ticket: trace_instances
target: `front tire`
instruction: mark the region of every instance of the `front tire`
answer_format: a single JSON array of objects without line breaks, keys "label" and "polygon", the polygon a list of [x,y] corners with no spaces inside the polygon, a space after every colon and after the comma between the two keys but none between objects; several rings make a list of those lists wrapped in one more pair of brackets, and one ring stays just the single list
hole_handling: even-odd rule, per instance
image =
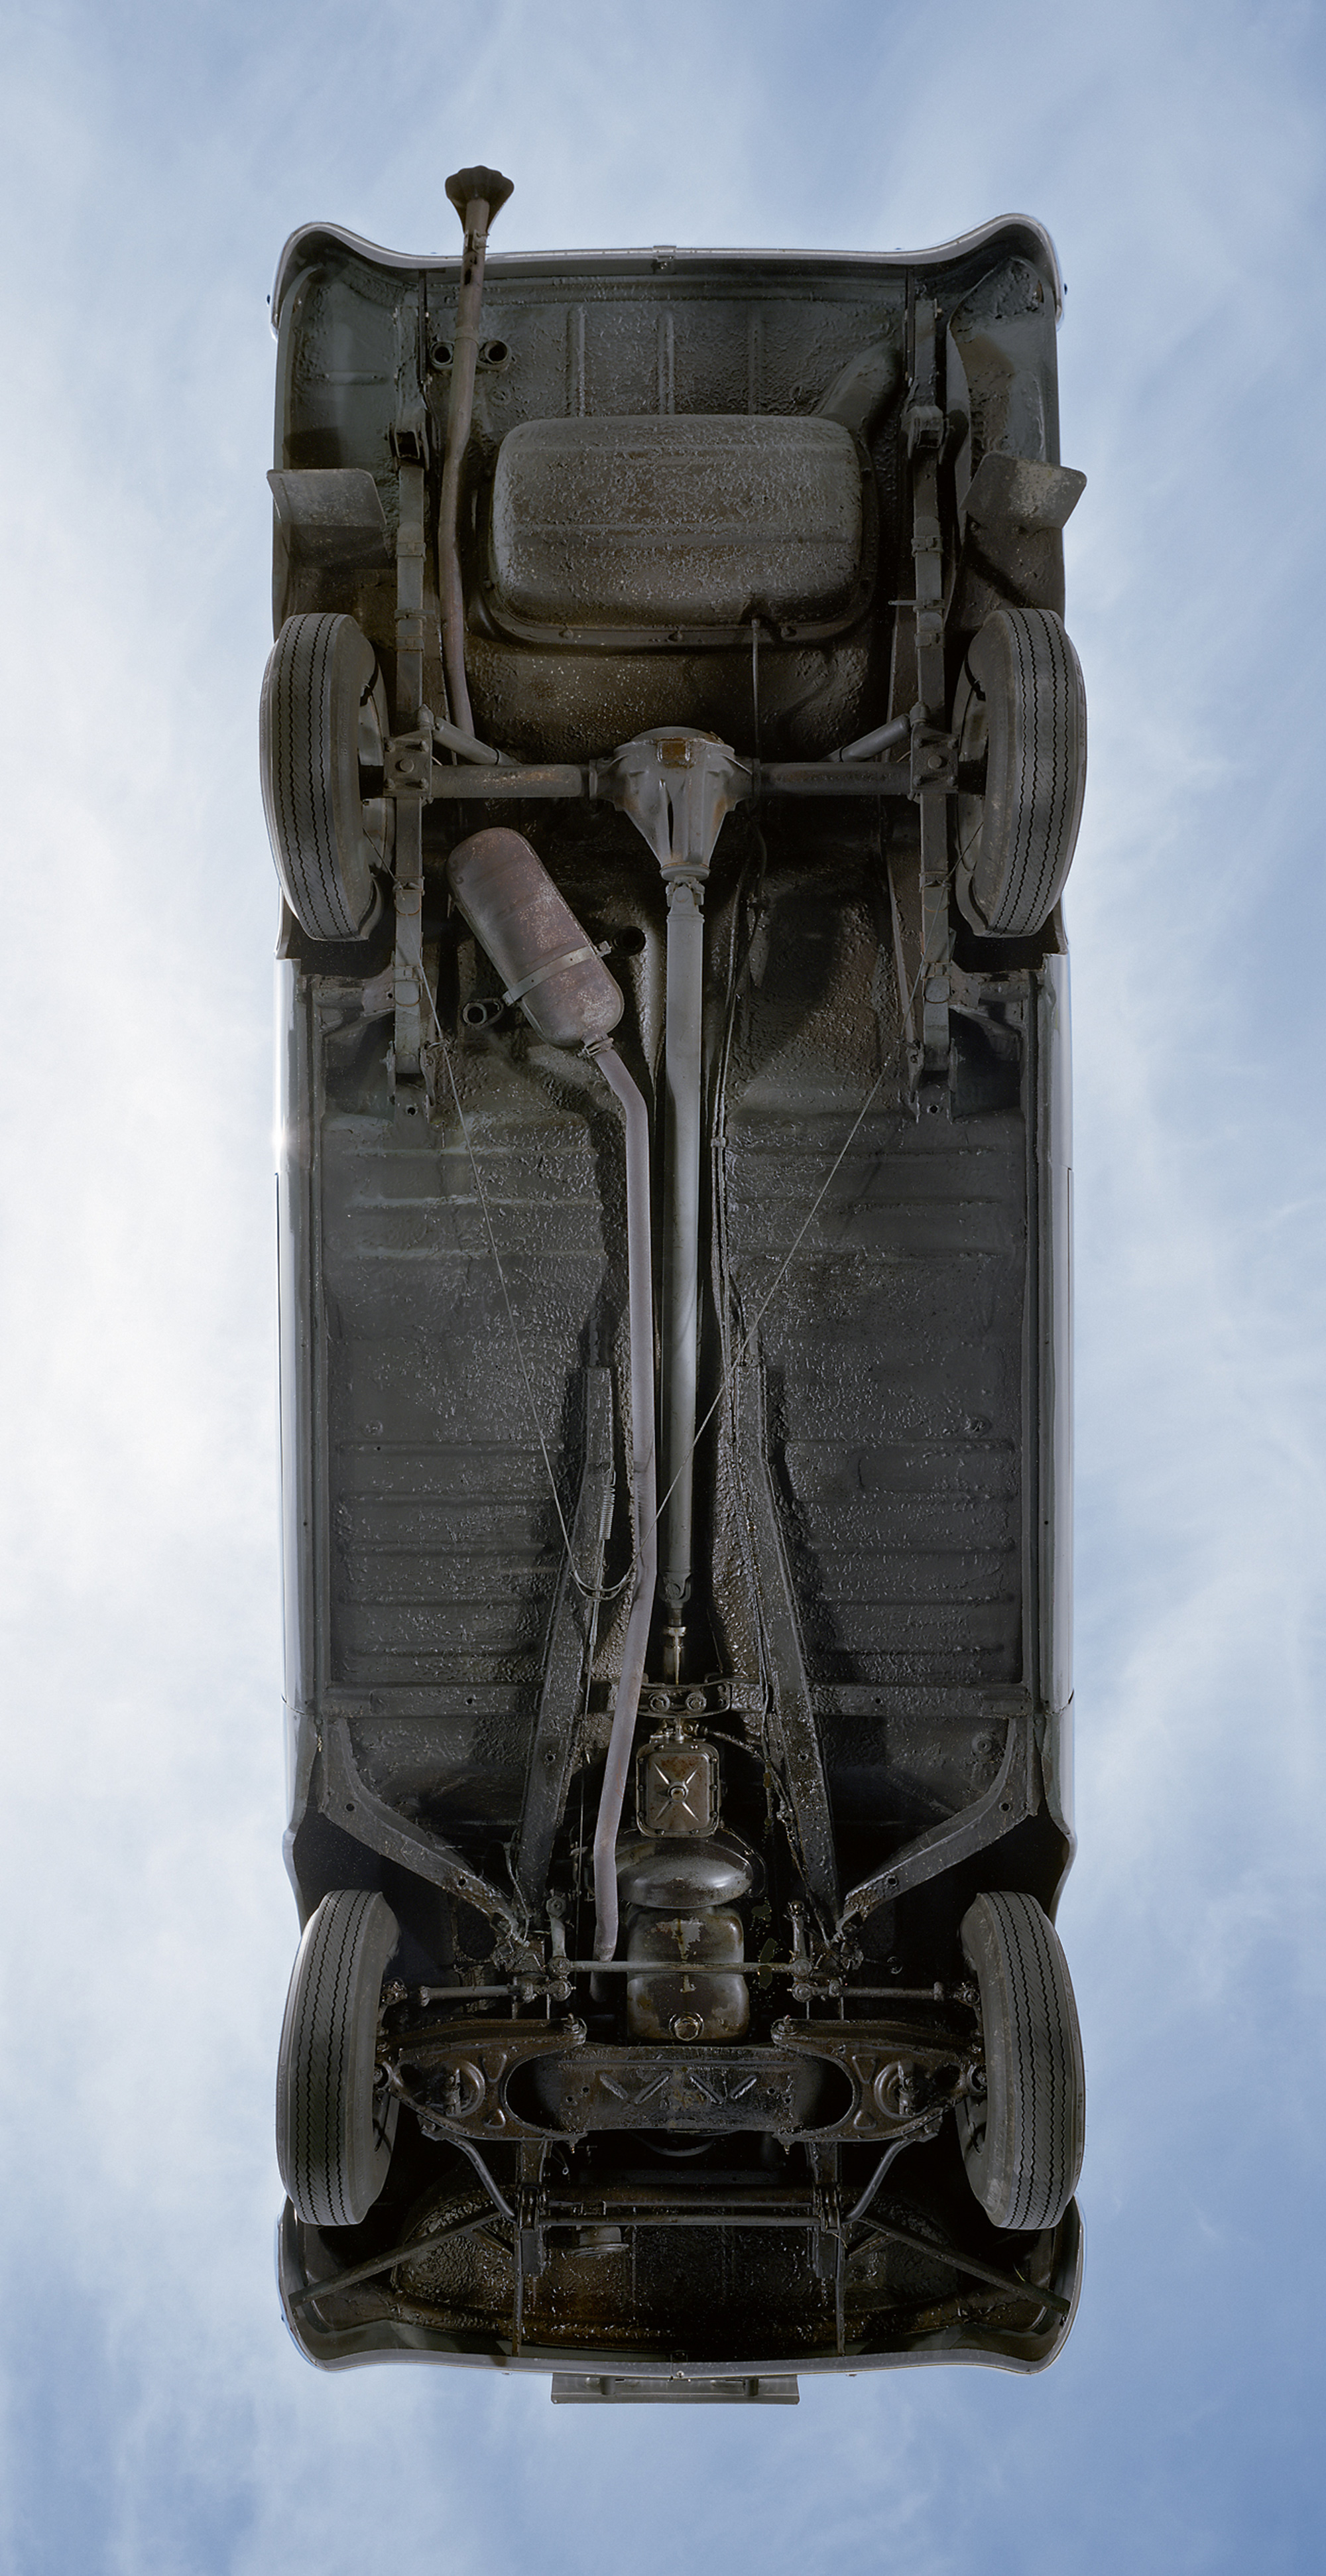
[{"label": "front tire", "polygon": [[1044,927],[1061,893],[1072,859],[1081,817],[1086,777],[1086,702],[1080,663],[1060,618],[1049,610],[1008,608],[988,616],[969,649],[955,699],[953,729],[958,738],[959,778],[984,771],[983,789],[958,793],[956,899],[966,919],[983,937],[1030,938]]},{"label": "front tire", "polygon": [[976,2196],[997,2228],[1036,2230],[1057,2227],[1073,2196],[1081,2168],[1085,2138],[1085,2077],[1077,2012],[1064,1953],[1053,1926],[1035,1899],[1025,1894],[999,1893],[978,1897],[960,1926],[963,1951],[978,1980],[984,2039],[986,2090],[983,2102],[970,2096],[958,2103],[958,2127],[967,2177]]},{"label": "front tire", "polygon": [[386,695],[373,646],[349,615],[309,612],[288,618],[270,654],[263,682],[260,711],[260,765],[264,804],[274,858],[289,907],[307,934],[320,941],[360,940],[371,934],[382,905],[376,872],[387,864],[388,812],[382,789],[383,750],[388,728]]},{"label": "front tire", "polygon": [[307,1925],[292,1974],[279,2048],[276,2112],[277,2155],[282,2181],[299,2218],[318,2227],[358,2225],[378,2198],[386,2179],[400,2106],[395,2096],[373,2094],[377,2030],[383,1974],[399,1938],[397,1919],[379,1892],[343,1889],[326,1895]]}]

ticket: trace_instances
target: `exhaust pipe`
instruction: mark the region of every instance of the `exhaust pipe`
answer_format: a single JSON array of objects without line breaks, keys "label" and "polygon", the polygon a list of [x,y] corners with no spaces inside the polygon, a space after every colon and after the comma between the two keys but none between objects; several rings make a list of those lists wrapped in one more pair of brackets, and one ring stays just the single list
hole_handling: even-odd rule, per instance
[{"label": "exhaust pipe", "polygon": [[655,855],[667,891],[665,1081],[666,1086],[665,1217],[661,1367],[666,1470],[660,1591],[665,1611],[666,1680],[679,1683],[692,1578],[694,1467],[698,1382],[699,1221],[702,1118],[704,962],[704,891],[714,844],[727,811],[749,790],[749,772],[716,737],[663,726],[622,745],[599,787],[627,813]]},{"label": "exhaust pipe", "polygon": [[694,1474],[697,1404],[699,1224],[704,947],[703,876],[675,876],[667,884],[665,1080],[667,1100],[666,1171],[666,1228],[663,1252],[662,1358],[666,1479],[660,1592],[667,1611],[668,1680],[679,1683],[686,1608],[691,1589]]},{"label": "exhaust pipe", "polygon": [[456,906],[506,982],[505,1000],[517,1003],[540,1035],[553,1044],[582,1047],[620,1102],[625,1116],[625,1171],[628,1243],[628,1316],[635,1558],[633,1591],[593,1845],[596,1958],[613,1958],[619,1930],[616,1848],[632,1753],[657,1581],[657,1524],[649,1125],[645,1100],[610,1041],[624,1004],[622,994],[529,843],[511,829],[495,828],[472,836],[452,852],[447,873]]},{"label": "exhaust pipe", "polygon": [[593,1060],[621,1103],[626,1122],[625,1157],[628,1240],[628,1284],[633,1494],[636,1534],[634,1586],[593,1845],[593,1868],[596,1921],[594,1955],[601,1960],[614,1957],[619,1930],[616,1847],[628,1779],[654,1603],[658,1557],[651,1268],[649,1126],[644,1098],[615,1051],[606,1040],[589,1049]]},{"label": "exhaust pipe", "polygon": [[455,173],[445,181],[446,193],[463,222],[464,244],[457,307],[438,531],[438,570],[444,665],[451,721],[468,736],[474,733],[464,661],[464,610],[457,542],[460,476],[471,427],[479,325],[488,230],[513,190],[513,183],[495,171],[479,166]]}]

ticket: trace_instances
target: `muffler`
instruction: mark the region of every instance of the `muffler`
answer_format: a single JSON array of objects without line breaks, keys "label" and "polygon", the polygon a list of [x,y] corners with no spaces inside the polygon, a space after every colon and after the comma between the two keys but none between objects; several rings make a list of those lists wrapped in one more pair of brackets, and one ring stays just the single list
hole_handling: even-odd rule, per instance
[{"label": "muffler", "polygon": [[618,1023],[624,1006],[622,993],[529,842],[511,828],[493,828],[476,833],[452,851],[447,874],[454,903],[504,981],[504,1002],[519,1006],[539,1036],[557,1046],[590,1048],[604,1043]]}]

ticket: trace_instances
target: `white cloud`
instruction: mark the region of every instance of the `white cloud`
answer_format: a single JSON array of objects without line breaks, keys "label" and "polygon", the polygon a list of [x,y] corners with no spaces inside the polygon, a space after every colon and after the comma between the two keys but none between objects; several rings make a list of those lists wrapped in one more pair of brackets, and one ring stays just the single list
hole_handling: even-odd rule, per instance
[{"label": "white cloud", "polygon": [[[1322,2089],[1305,2013],[1322,1950],[1319,820],[1321,40],[1313,13],[1290,7],[951,10],[573,5],[121,8],[73,4],[11,27],[7,150],[11,400],[4,436],[9,744],[5,1353],[12,1452],[4,1900],[18,2097],[3,2168],[17,2288],[10,2321],[9,2563],[17,2570],[353,2575],[402,2563],[677,2572],[703,2554],[770,2569],[1005,2570],[1298,2569],[1312,2562],[1306,2416],[1316,2313],[1300,2282]],[[1051,222],[1071,285],[1062,345],[1065,453],[1093,477],[1070,534],[1070,616],[1092,687],[1092,795],[1072,897],[1078,1037],[1081,1856],[1064,1905],[1094,2078],[1087,2294],[1072,2344],[1045,2381],[937,2372],[805,2387],[800,2414],[552,2414],[543,2387],[416,2370],[315,2377],[285,2344],[270,2283],[270,2061],[295,1924],[279,1867],[280,1798],[271,1370],[270,883],[254,774],[254,700],[264,650],[271,351],[262,302],[283,233],[319,213],[407,249],[450,239],[443,175],[477,149],[517,177],[504,239],[920,243],[1019,204]]]}]

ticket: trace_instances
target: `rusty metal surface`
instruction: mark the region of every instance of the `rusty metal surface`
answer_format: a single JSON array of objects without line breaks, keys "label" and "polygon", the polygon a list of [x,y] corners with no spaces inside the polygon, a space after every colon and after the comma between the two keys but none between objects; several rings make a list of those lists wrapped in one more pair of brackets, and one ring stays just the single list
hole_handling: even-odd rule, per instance
[{"label": "rusty metal surface", "polygon": [[588,2043],[584,2024],[503,2021],[421,2026],[389,2041],[383,2060],[395,2070],[396,2088],[442,2135],[468,2136],[481,2145],[639,2129],[689,2136],[759,2130],[786,2142],[812,2136],[817,2144],[883,2145],[926,2134],[936,2108],[958,2097],[978,2041],[969,2013],[956,2024],[776,2021],[771,2044],[675,2047]]},{"label": "rusty metal surface", "polygon": [[[1055,245],[1045,226],[1023,214],[1006,214],[932,248],[887,254],[851,250],[809,252],[658,245],[610,250],[575,249],[496,254],[490,267],[523,278],[550,275],[564,282],[612,277],[635,281],[685,276],[697,270],[741,281],[757,272],[762,282],[811,269],[827,277],[923,275],[941,268],[951,276],[981,275],[1002,256],[1029,260],[1051,295],[1056,319],[1062,311],[1063,289]],[[460,263],[454,252],[439,255],[398,253],[329,222],[304,224],[288,237],[277,261],[271,304],[274,325],[279,323],[286,294],[303,271],[328,257],[354,256],[387,277],[429,272],[443,279],[456,274]]]},{"label": "rusty metal surface", "polygon": [[738,644],[754,609],[776,634],[789,629],[807,641],[834,635],[857,619],[868,601],[874,528],[873,493],[847,428],[830,419],[787,420],[758,415],[664,415],[660,417],[530,420],[509,431],[498,452],[491,500],[490,555],[484,597],[498,627],[514,636],[628,646],[665,640],[701,649]]},{"label": "rusty metal surface", "polygon": [[792,2375],[734,2378],[730,2377],[553,2373],[551,2395],[553,2404],[642,2402],[659,2403],[729,2403],[796,2404],[799,2400],[797,2381]]},{"label": "rusty metal surface", "polygon": [[[904,709],[917,694],[908,633],[892,642],[892,597],[911,591],[910,540],[900,541],[898,424],[905,392],[909,280],[928,272],[926,260],[692,254],[491,259],[485,280],[471,438],[462,503],[462,568],[469,604],[468,679],[477,732],[541,761],[591,758],[660,722],[710,729],[745,753],[757,749],[748,640],[721,646],[715,625],[668,650],[658,635],[687,621],[651,606],[644,653],[501,636],[481,606],[491,544],[492,488],[504,437],[535,422],[588,425],[613,418],[664,425],[718,416],[826,429],[844,383],[872,352],[889,352],[878,412],[863,415],[869,505],[879,514],[879,610],[827,645],[796,633],[796,616],[770,617],[760,676],[762,749],[797,758],[824,751],[864,730],[882,694]],[[458,262],[397,263],[319,226],[289,244],[273,306],[280,333],[280,470],[367,468],[378,482],[389,531],[397,513],[392,437],[399,412],[421,404],[440,446],[449,402]],[[966,417],[982,445],[1058,465],[1055,347],[1057,271],[1046,235],[1016,219],[973,235],[931,279],[942,290]],[[350,608],[376,642],[392,645],[390,576],[348,569],[339,577],[285,559],[278,548],[278,618],[314,604]],[[1054,530],[1010,537],[1024,603],[1062,605],[1061,545]],[[440,657],[425,656],[424,698],[443,706]],[[969,619],[979,623],[981,573],[971,571]]]},{"label": "rusty metal surface", "polygon": [[[332,1886],[381,1886],[403,1929],[381,2050],[406,2110],[383,2204],[338,2242],[286,2216],[280,2277],[296,2340],[328,2368],[390,2352],[569,2373],[583,2397],[786,2388],[793,2371],[960,2357],[1039,2369],[1063,2342],[1081,2265],[1075,2209],[1045,2241],[1002,2243],[966,2190],[950,2110],[981,2067],[957,1929],[980,1888],[1022,1887],[1052,1906],[1071,1851],[1068,1776],[1067,984],[1061,925],[1002,951],[953,919],[946,820],[956,777],[944,693],[992,603],[1062,604],[1062,523],[1081,482],[1058,465],[1055,263],[1040,230],[1013,220],[915,260],[673,253],[489,260],[457,519],[472,730],[515,766],[452,765],[447,744],[434,537],[455,343],[457,262],[398,260],[322,226],[288,244],[280,279],[275,610],[352,613],[393,675],[398,936],[321,949],[288,920],[283,941],[282,1420],[291,1868],[305,1915]],[[590,1855],[631,1591],[631,1413],[621,1121],[592,1065],[545,1039],[447,898],[452,849],[494,823],[526,835],[624,1000],[615,1041],[663,1139],[671,808],[650,835],[631,802],[652,728],[715,737],[698,1001],[702,1129],[697,1406],[689,1597],[650,1649],[640,1730],[676,1728],[698,1827],[646,1783],[639,1888],[622,1876],[625,1957],[591,1971]],[[900,718],[877,761],[828,757]]]},{"label": "rusty metal surface", "polygon": [[[304,2244],[287,2219],[281,2233],[279,2267],[283,2304],[302,2348],[325,2368],[339,2368],[392,2350],[475,2366],[679,2381],[749,2380],[940,2361],[990,2362],[1009,2370],[1038,2370],[1052,2360],[1072,2322],[1081,2278],[1081,2233],[1075,2209],[1053,2238],[1034,2241],[1013,2270],[953,2243],[945,2228],[907,2202],[888,2201],[848,2255],[840,2278],[816,2272],[813,2211],[765,2188],[763,2211],[734,2212],[715,2175],[710,2226],[683,2209],[647,2217],[650,2189],[638,2181],[578,2202],[560,2195],[542,2270],[523,2285],[520,2336],[511,2333],[517,2266],[510,2230],[436,2226],[430,2241],[401,2256],[386,2275],[336,2288],[340,2267],[328,2245]],[[776,2350],[761,2340],[760,2324],[776,2313],[783,2328]]]}]

